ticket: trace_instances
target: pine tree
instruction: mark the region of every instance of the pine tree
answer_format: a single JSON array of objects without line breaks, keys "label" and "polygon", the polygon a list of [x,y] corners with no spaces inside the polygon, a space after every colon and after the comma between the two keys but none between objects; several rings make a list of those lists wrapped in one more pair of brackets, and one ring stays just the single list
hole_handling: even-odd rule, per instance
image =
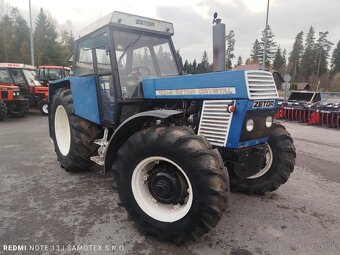
[{"label": "pine tree", "polygon": [[283,73],[283,72],[285,68],[285,61],[286,63],[285,59],[282,54],[280,46],[277,49],[273,63],[273,69],[279,71],[282,75]]},{"label": "pine tree", "polygon": [[243,61],[241,55],[238,57],[237,64],[237,66],[239,66],[243,65]]},{"label": "pine tree", "polygon": [[13,56],[12,57],[11,62],[31,63],[30,62],[30,47],[29,49],[30,41],[30,31],[28,25],[26,21],[21,15],[18,9],[16,8],[12,8],[11,13],[11,14],[13,21],[13,46],[15,50],[15,52]]},{"label": "pine tree", "polygon": [[67,31],[62,31],[60,34],[59,38],[61,50],[60,55],[61,53],[61,59],[66,65],[66,62],[70,56],[73,52],[74,42],[74,37],[71,30],[70,32]]},{"label": "pine tree", "polygon": [[332,57],[331,71],[333,75],[337,73],[340,73],[340,40],[339,40],[336,47],[333,52]]},{"label": "pine tree", "polygon": [[287,64],[287,59],[286,55],[287,57],[287,52],[285,48],[284,48],[282,52],[282,58],[283,56],[285,67]]},{"label": "pine tree", "polygon": [[205,49],[202,56],[202,60],[200,64],[200,68],[196,68],[198,69],[198,73],[205,73],[209,71],[209,65],[207,52]]},{"label": "pine tree", "polygon": [[261,58],[262,58],[261,52],[261,48],[260,43],[258,40],[259,39],[256,39],[253,45],[251,53],[251,59],[253,63],[259,63]]},{"label": "pine tree", "polygon": [[36,25],[34,33],[34,41],[36,56],[35,55],[37,65],[46,64],[44,65],[57,64],[62,64],[63,60],[62,62],[60,55],[60,48],[57,42],[58,35],[56,31],[54,26],[50,23],[42,8],[41,8],[38,16],[36,21]]},{"label": "pine tree", "polygon": [[290,53],[288,60],[288,71],[292,76],[293,77],[292,81],[294,82],[299,74],[300,70],[300,65],[301,59],[303,52],[304,47],[303,46],[303,31],[300,31],[295,38],[295,42],[294,42],[292,51]]},{"label": "pine tree", "polygon": [[0,45],[0,62],[9,62],[12,60],[14,53],[15,49],[14,46],[14,38],[13,33],[14,27],[13,20],[10,16],[6,14],[2,19],[0,23],[0,32],[1,36]]},{"label": "pine tree", "polygon": [[226,69],[231,69],[232,67],[232,60],[235,56],[233,52],[234,52],[235,40],[235,35],[233,30],[230,30],[229,34],[227,35],[225,39],[226,41],[226,59],[225,61],[226,65]]},{"label": "pine tree", "polygon": [[[267,27],[267,35],[266,54],[266,61],[265,66],[268,67],[273,59],[275,58],[276,46],[276,42],[274,41],[274,37],[275,37],[269,24]],[[260,55],[263,56],[265,41],[265,35],[266,33],[265,28],[262,32],[262,36],[260,44]],[[260,58],[260,63],[262,63],[263,59],[263,57]]]},{"label": "pine tree", "polygon": [[308,80],[310,76],[314,73],[316,63],[316,59],[315,48],[316,47],[315,42],[315,35],[314,28],[310,27],[309,31],[306,37],[305,44],[305,49],[301,59],[301,73],[306,81]]},{"label": "pine tree", "polygon": [[176,55],[179,62],[180,70],[183,70],[183,60],[181,55],[180,54],[180,49],[177,49],[176,51]]},{"label": "pine tree", "polygon": [[327,40],[327,37],[329,33],[328,31],[324,32],[319,32],[319,37],[316,43],[315,49],[317,56],[316,76],[317,78],[328,71],[328,64],[329,52],[333,44],[333,43]]},{"label": "pine tree", "polygon": [[193,74],[197,73],[197,63],[195,58],[192,64],[192,66],[191,73]]},{"label": "pine tree", "polygon": [[183,68],[183,70],[185,73],[189,73],[189,64],[187,60],[185,60]]}]

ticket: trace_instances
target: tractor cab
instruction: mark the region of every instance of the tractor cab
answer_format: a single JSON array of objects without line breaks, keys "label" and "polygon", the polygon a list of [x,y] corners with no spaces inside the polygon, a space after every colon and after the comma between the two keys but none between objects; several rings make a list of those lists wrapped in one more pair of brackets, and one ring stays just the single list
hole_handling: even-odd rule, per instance
[{"label": "tractor cab", "polygon": [[[147,77],[155,77],[174,76],[179,75],[180,70],[175,51],[171,37],[174,33],[173,26],[171,23],[119,12],[113,12],[102,19],[92,24],[79,33],[80,39],[75,41],[75,56],[73,64],[73,76],[88,76],[95,75],[98,89],[100,93],[99,102],[99,106],[101,113],[101,121],[111,125],[120,122],[134,113],[140,112],[144,102],[140,100],[143,98],[141,84],[141,80]],[[118,116],[117,112],[122,112],[122,117]],[[116,104],[121,102],[124,104]]]},{"label": "tractor cab", "polygon": [[51,80],[52,81],[64,78],[70,76],[70,74],[71,68],[63,66],[39,66],[37,70],[37,76],[40,81],[44,86],[48,86],[48,84]]}]

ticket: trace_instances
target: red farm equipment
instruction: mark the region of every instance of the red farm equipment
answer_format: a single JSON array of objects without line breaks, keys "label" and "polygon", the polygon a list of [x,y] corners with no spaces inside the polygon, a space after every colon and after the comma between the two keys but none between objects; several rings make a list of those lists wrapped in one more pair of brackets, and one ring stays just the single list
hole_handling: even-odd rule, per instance
[{"label": "red farm equipment", "polygon": [[28,111],[28,100],[22,97],[21,93],[18,87],[14,85],[14,83],[7,69],[0,68],[0,121],[8,114],[18,117],[23,117]]},{"label": "red farm equipment", "polygon": [[19,87],[21,93],[24,97],[28,99],[29,105],[30,108],[35,107],[39,109],[43,115],[48,115],[48,101],[47,103],[48,95],[48,87],[44,87],[36,77],[36,68],[30,65],[13,63],[0,63],[0,68],[8,70],[11,77],[15,85]]}]

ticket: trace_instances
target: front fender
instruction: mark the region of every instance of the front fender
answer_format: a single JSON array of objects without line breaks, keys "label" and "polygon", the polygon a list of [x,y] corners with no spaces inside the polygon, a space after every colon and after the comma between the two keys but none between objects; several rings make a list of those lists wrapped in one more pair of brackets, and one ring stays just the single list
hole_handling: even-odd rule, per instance
[{"label": "front fender", "polygon": [[183,112],[174,110],[153,110],[139,113],[134,115],[127,119],[116,129],[114,133],[111,137],[105,154],[104,169],[104,173],[110,170],[115,160],[116,154],[118,150],[130,136],[140,129],[145,123],[149,121],[158,119],[163,120],[180,115]]}]

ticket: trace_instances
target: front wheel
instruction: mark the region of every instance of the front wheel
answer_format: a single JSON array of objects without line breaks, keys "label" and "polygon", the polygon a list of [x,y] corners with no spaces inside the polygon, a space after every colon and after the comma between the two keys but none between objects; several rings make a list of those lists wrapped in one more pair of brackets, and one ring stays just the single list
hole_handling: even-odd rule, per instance
[{"label": "front wheel", "polygon": [[38,103],[38,107],[41,113],[45,116],[49,115],[48,114],[48,102],[46,100],[42,100]]},{"label": "front wheel", "polygon": [[136,133],[119,149],[113,169],[117,174],[120,198],[123,205],[131,217],[136,220],[142,230],[162,240],[174,241],[179,244],[189,238],[197,238],[207,232],[218,223],[224,210],[227,206],[229,186],[228,181],[228,175],[218,151],[212,150],[208,142],[201,137],[195,135],[190,129],[183,127],[152,127]]},{"label": "front wheel", "polygon": [[27,100],[25,100],[18,102],[15,106],[13,110],[13,108],[9,108],[7,113],[15,117],[23,117],[28,113],[29,109],[29,105]]},{"label": "front wheel", "polygon": [[274,123],[269,134],[268,147],[268,152],[264,160],[263,168],[257,173],[246,178],[240,178],[234,173],[230,173],[230,183],[232,191],[238,191],[250,194],[264,194],[265,192],[278,190],[279,186],[283,184],[287,181],[294,169],[296,154],[293,140],[285,128],[285,127],[278,123]]},{"label": "front wheel", "polygon": [[86,120],[79,117],[74,114],[73,102],[71,90],[67,88],[62,88],[58,90],[54,96],[51,110],[52,130],[52,136],[55,148],[55,150],[62,167],[66,170],[73,172],[87,170],[95,163],[89,159],[96,153],[99,146],[93,142],[103,136],[102,135],[102,129],[98,126]]},{"label": "front wheel", "polygon": [[6,104],[2,101],[0,101],[0,121],[4,119],[7,113],[7,109]]}]

